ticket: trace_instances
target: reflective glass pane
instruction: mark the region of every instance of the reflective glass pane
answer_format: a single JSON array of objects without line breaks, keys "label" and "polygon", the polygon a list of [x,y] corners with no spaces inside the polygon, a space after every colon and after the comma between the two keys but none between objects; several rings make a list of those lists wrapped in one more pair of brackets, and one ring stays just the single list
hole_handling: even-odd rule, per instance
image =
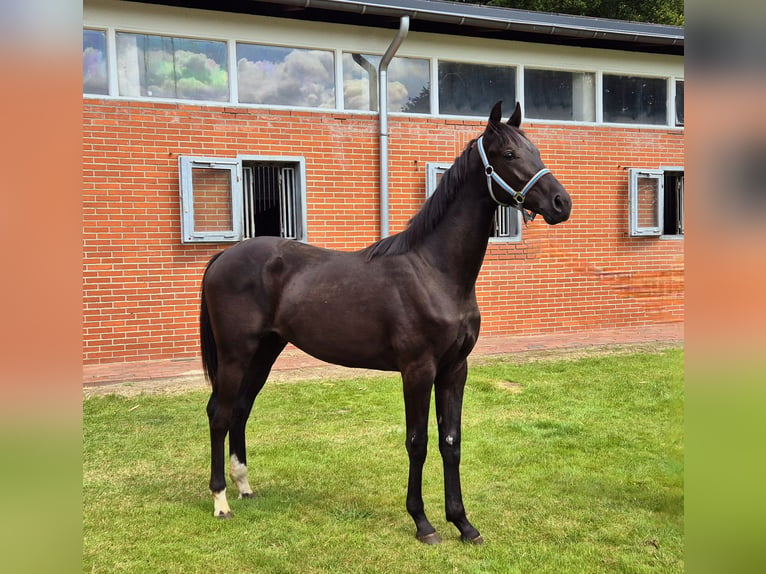
[{"label": "reflective glass pane", "polygon": [[326,108],[335,108],[334,56],[331,51],[298,49],[237,43],[237,52],[238,96],[239,102],[247,103]]},{"label": "reflective glass pane", "polygon": [[684,81],[676,81],[675,109],[675,126],[684,126]]},{"label": "reflective glass pane", "polygon": [[511,103],[516,102],[515,84],[516,78],[516,71],[515,67],[473,64],[439,61],[438,66],[439,100],[439,114],[462,115],[486,117],[495,103],[500,100]]},{"label": "reflective glass pane", "polygon": [[525,69],[524,76],[525,106],[525,115],[530,118],[547,119],[569,121],[595,121],[595,78],[593,73],[577,73],[564,71],[548,70]]},{"label": "reflective glass pane", "polygon": [[667,84],[666,79],[608,75],[604,74],[603,79],[603,118],[604,122],[621,123],[666,124],[667,120]]},{"label": "reflective glass pane", "polygon": [[107,64],[106,49],[106,33],[103,31],[89,30],[83,30],[83,92],[93,94],[108,94]]},{"label": "reflective glass pane", "polygon": [[[422,59],[394,57],[388,67],[388,112],[430,113],[429,61]],[[377,111],[377,68],[382,56],[354,53],[343,53],[343,71],[344,109]]]},{"label": "reflective glass pane", "polygon": [[137,34],[117,33],[117,58],[119,91],[121,95],[220,101],[227,101],[229,97],[227,62],[227,50],[225,42]]}]

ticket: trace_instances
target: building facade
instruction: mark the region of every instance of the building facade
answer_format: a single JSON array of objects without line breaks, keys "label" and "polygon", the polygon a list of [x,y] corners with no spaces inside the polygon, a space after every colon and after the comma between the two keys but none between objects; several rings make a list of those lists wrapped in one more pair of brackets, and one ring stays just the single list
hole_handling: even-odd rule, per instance
[{"label": "building facade", "polygon": [[515,211],[500,211],[477,287],[484,336],[568,332],[586,337],[588,330],[683,320],[684,227],[683,32],[675,28],[612,22],[613,29],[588,29],[604,22],[564,17],[544,28],[546,15],[422,0],[400,3],[319,2],[307,11],[290,2],[229,3],[151,2],[85,0],[83,14],[83,55],[84,363],[192,357],[199,353],[197,329],[200,279],[209,256],[239,240],[256,235],[280,235],[331,249],[357,250],[379,239],[381,234],[380,143],[377,66],[397,33],[401,15],[411,15],[410,28],[388,69],[388,225],[392,234],[404,229],[453,159],[483,130],[492,103],[503,98],[507,116],[518,99],[524,108],[523,128],[574,200],[571,220],[552,228],[537,220],[524,226]]}]

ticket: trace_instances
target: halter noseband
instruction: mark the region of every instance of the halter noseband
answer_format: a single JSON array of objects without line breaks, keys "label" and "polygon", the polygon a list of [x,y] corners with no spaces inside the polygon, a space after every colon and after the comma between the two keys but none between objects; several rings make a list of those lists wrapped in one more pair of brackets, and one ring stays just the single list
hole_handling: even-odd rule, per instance
[{"label": "halter noseband", "polygon": [[[487,185],[489,193],[492,199],[499,205],[512,207],[521,211],[525,223],[534,219],[537,214],[523,208],[523,204],[525,197],[528,192],[542,177],[550,172],[548,168],[543,168],[533,175],[521,191],[517,192],[500,177],[489,163],[483,144],[483,135],[477,139],[478,146],[478,150],[484,166],[487,179]],[[495,195],[492,184],[493,180],[505,191],[512,196],[517,204],[510,204],[499,201]]]}]

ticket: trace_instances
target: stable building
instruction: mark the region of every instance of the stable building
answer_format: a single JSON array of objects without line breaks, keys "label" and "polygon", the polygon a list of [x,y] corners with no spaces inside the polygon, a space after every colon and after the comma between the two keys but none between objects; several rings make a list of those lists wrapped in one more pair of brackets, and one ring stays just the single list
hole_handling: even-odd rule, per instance
[{"label": "stable building", "polygon": [[683,319],[684,209],[684,33],[677,27],[568,16],[428,0],[361,2],[346,0],[206,1],[155,1],[85,0],[83,4],[83,207],[84,211],[83,336],[85,364],[192,357],[198,354],[199,287],[205,263],[215,253],[240,240],[259,235],[275,235],[338,250],[355,250],[404,229],[455,157],[483,130],[493,103],[503,99],[507,116],[519,100],[524,112],[523,127],[574,201],[570,220],[553,228],[538,220],[525,225],[517,211],[500,207],[477,288],[483,336],[566,332],[586,338],[589,330],[611,327],[635,327]]}]

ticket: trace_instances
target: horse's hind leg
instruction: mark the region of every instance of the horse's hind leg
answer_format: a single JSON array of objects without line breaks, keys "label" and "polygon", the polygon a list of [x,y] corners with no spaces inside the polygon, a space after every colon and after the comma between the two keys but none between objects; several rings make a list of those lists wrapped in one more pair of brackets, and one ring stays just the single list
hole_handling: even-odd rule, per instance
[{"label": "horse's hind leg", "polygon": [[256,397],[265,384],[273,364],[286,345],[286,341],[274,333],[262,338],[245,374],[239,397],[235,407],[229,433],[230,461],[230,477],[237,487],[239,492],[239,498],[246,498],[254,496],[248,480],[247,467],[246,436],[246,424],[252,409]]},{"label": "horse's hind leg", "polygon": [[207,413],[209,421],[211,454],[211,474],[209,486],[214,500],[214,517],[227,519],[231,517],[231,512],[226,496],[225,463],[224,459],[225,449],[225,438],[228,433],[232,422],[233,410],[237,400],[244,373],[244,363],[233,360],[224,360],[219,362],[218,370],[214,390],[208,402]]}]

